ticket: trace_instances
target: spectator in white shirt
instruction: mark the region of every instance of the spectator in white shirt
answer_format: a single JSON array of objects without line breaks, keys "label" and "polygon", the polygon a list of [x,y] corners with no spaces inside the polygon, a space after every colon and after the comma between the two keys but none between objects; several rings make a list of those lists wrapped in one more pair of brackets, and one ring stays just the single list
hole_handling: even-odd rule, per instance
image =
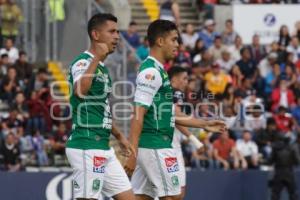
[{"label": "spectator in white shirt", "polygon": [[0,55],[7,54],[8,54],[9,60],[9,62],[10,64],[14,64],[19,57],[19,53],[17,48],[15,46],[14,48],[14,43],[12,39],[6,39],[5,44],[5,48],[0,49]]},{"label": "spectator in white shirt", "polygon": [[293,53],[293,61],[295,64],[300,57],[300,47],[298,38],[295,36],[293,36],[290,42],[290,44],[287,48],[287,52],[292,53]]},{"label": "spectator in white shirt", "polygon": [[220,68],[228,74],[231,70],[234,65],[235,65],[235,61],[232,59],[231,58],[230,52],[226,49],[224,49],[221,53],[221,58],[216,61],[216,62],[220,67]]},{"label": "spectator in white shirt", "polygon": [[237,149],[240,154],[244,157],[247,162],[249,168],[257,168],[258,166],[258,147],[256,143],[252,140],[252,136],[250,132],[251,131],[244,131],[243,133],[243,137],[242,139],[238,139],[236,145],[237,143]]},{"label": "spectator in white shirt", "polygon": [[222,39],[224,44],[227,45],[233,45],[236,37],[237,37],[238,34],[234,31],[233,26],[233,21],[231,19],[227,19],[229,20],[226,20],[225,25],[225,29],[223,33],[222,34]]},{"label": "spectator in white shirt", "polygon": [[277,57],[278,59],[277,53],[273,52],[271,53],[266,57],[259,62],[258,66],[259,72],[261,76],[261,77],[266,78],[268,74],[272,72],[272,68],[277,62]]},{"label": "spectator in white shirt", "polygon": [[211,53],[213,57],[213,61],[215,61],[219,59],[221,59],[221,53],[226,50],[226,48],[224,44],[223,46],[222,39],[220,36],[216,36],[214,40],[214,44],[209,48],[210,55]]},{"label": "spectator in white shirt", "polygon": [[241,59],[241,57],[240,50],[241,50],[243,46],[242,39],[240,36],[236,36],[235,40],[234,45],[233,45],[229,47],[228,48],[229,53],[230,51],[231,57],[235,62]]},{"label": "spectator in white shirt", "polygon": [[198,32],[197,34],[194,30],[194,26],[192,24],[188,23],[186,26],[185,33],[182,33],[181,37],[182,39],[183,44],[188,48],[186,49],[192,50],[195,46],[195,44],[197,40],[199,37]]}]

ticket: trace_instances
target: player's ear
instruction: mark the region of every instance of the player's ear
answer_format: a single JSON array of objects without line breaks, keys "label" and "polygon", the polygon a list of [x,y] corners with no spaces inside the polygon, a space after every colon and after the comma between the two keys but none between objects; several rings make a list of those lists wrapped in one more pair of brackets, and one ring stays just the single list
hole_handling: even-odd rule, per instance
[{"label": "player's ear", "polygon": [[93,40],[98,41],[99,39],[99,35],[97,31],[96,30],[92,30],[91,34],[93,39]]},{"label": "player's ear", "polygon": [[157,45],[160,47],[164,46],[163,45],[164,40],[163,39],[162,37],[158,37],[157,41]]}]

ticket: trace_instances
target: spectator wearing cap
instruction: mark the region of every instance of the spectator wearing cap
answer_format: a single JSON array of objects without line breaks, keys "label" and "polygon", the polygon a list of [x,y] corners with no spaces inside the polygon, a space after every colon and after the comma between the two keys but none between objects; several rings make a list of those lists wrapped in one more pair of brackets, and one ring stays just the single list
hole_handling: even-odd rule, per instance
[{"label": "spectator wearing cap", "polygon": [[279,87],[275,88],[272,93],[271,97],[272,101],[272,111],[274,111],[278,109],[280,107],[288,108],[293,105],[295,104],[295,98],[292,90],[287,87],[287,82],[284,78],[282,79],[281,79],[279,83]]},{"label": "spectator wearing cap", "polygon": [[232,68],[235,64],[235,62],[232,58],[231,60],[231,55],[229,51],[228,51],[226,47],[221,53],[221,58],[219,58],[216,62],[221,68],[225,73],[229,74],[232,69]]},{"label": "spectator wearing cap", "polygon": [[140,37],[138,33],[137,32],[137,23],[133,21],[131,22],[130,23],[128,29],[126,32],[122,32],[122,34],[124,37],[133,48],[137,49],[140,45]]},{"label": "spectator wearing cap", "polygon": [[241,54],[241,59],[235,64],[238,66],[244,77],[253,79],[254,80],[256,79],[257,73],[257,69],[256,62],[252,59],[251,58],[250,50],[249,49],[244,47],[245,48],[242,48],[240,52]]},{"label": "spectator wearing cap", "polygon": [[214,94],[217,94],[222,95],[225,91],[226,87],[229,82],[229,77],[222,71],[221,70],[219,65],[217,64],[213,64],[212,66],[212,70],[206,74],[204,80],[205,78],[206,84],[206,89],[210,92]]},{"label": "spectator wearing cap", "polygon": [[258,151],[258,147],[256,143],[252,140],[252,136],[250,131],[248,130],[247,130],[243,132],[243,134],[242,139],[238,139],[236,142],[236,147],[238,151],[241,155],[239,156],[243,156],[243,157],[247,162],[248,169],[249,168],[257,168],[258,166],[258,157],[259,159]]},{"label": "spectator wearing cap", "polygon": [[214,62],[222,57],[222,55],[221,57],[222,52],[226,50],[226,47],[222,44],[222,40],[220,36],[216,36],[214,40],[214,43],[213,44],[209,49],[210,52],[213,57],[213,60]]},{"label": "spectator wearing cap", "polygon": [[215,24],[214,20],[210,19],[207,19],[204,24],[204,28],[199,34],[199,38],[203,40],[206,48],[210,48],[213,44],[214,40],[216,36],[221,35],[215,31]]},{"label": "spectator wearing cap", "polygon": [[11,39],[6,39],[5,42],[5,48],[0,49],[0,55],[7,54],[9,59],[8,60],[10,64],[14,64],[17,60],[19,57],[19,52],[17,48],[15,47],[14,46],[14,41]]},{"label": "spectator wearing cap", "polygon": [[298,36],[293,36],[291,39],[290,43],[286,50],[288,52],[293,54],[293,56],[292,60],[294,64],[297,62],[300,57],[300,48],[299,41],[297,37]]},{"label": "spectator wearing cap", "polygon": [[243,46],[242,39],[239,35],[237,36],[236,37],[234,43],[234,44],[228,47],[228,51],[230,52],[232,59],[236,62],[241,59],[241,55],[240,52]]},{"label": "spectator wearing cap", "polygon": [[182,43],[187,47],[187,49],[191,51],[195,46],[196,42],[199,37],[199,35],[195,32],[193,24],[188,23],[186,26],[185,31],[185,32],[181,34]]},{"label": "spectator wearing cap", "polygon": [[233,45],[234,45],[235,39],[236,38],[238,34],[234,31],[233,26],[233,21],[231,19],[227,19],[225,23],[225,29],[222,34],[222,40],[224,44],[228,46]]},{"label": "spectator wearing cap", "polygon": [[277,57],[278,59],[277,53],[273,52],[271,53],[270,53],[267,57],[263,59],[259,62],[258,67],[259,73],[262,78],[266,78],[268,74],[272,71],[272,68],[277,64],[278,66],[277,61]]},{"label": "spectator wearing cap", "polygon": [[257,63],[258,63],[264,58],[266,54],[266,50],[264,46],[260,44],[260,39],[259,35],[257,35],[255,34],[252,38],[252,44],[248,47],[250,50],[252,59]]},{"label": "spectator wearing cap", "polygon": [[264,112],[264,108],[260,106],[263,105],[262,102],[259,105],[257,102],[256,106],[254,101],[253,103],[250,107],[248,103],[248,106],[244,104],[245,110],[246,108],[246,113],[244,123],[244,129],[252,131],[255,134],[261,130],[266,128],[266,118]]}]

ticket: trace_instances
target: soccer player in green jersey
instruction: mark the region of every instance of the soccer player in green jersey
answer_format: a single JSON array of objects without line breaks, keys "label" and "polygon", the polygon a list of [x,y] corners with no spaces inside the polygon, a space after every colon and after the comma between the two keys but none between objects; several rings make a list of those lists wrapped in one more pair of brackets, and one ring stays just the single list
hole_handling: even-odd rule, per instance
[{"label": "soccer player in green jersey", "polygon": [[225,123],[217,120],[205,121],[188,116],[181,112],[175,111],[175,107],[173,101],[173,91],[167,73],[164,69],[163,64],[175,57],[178,47],[178,31],[176,25],[172,22],[165,20],[156,20],[149,25],[147,33],[150,49],[150,56],[141,64],[136,82],[137,85],[135,93],[134,103],[135,105],[133,118],[131,122],[131,128],[129,137],[131,142],[135,149],[138,149],[137,157],[131,156],[127,161],[125,167],[126,172],[132,176],[132,185],[137,200],[147,200],[157,197],[162,200],[174,200],[180,199],[181,187],[180,181],[178,177],[179,171],[178,163],[176,153],[172,146],[175,123],[187,127],[205,128],[211,131],[220,132],[225,128]]},{"label": "soccer player in green jersey", "polygon": [[72,133],[67,142],[66,147],[66,154],[71,166],[73,169],[73,182],[74,198],[78,200],[99,199],[102,192],[105,196],[120,200],[133,200],[134,197],[129,180],[123,168],[117,159],[113,150],[109,145],[109,138],[111,133],[117,138],[124,151],[130,153],[134,154],[134,150],[123,134],[117,128],[113,122],[109,104],[109,96],[112,90],[112,84],[107,67],[103,63],[108,54],[112,53],[116,47],[119,39],[119,32],[117,26],[117,18],[110,14],[96,14],[88,21],[88,32],[91,43],[90,49],[82,53],[72,62],[69,71],[69,83],[72,89],[70,97],[70,101],[72,109]]}]

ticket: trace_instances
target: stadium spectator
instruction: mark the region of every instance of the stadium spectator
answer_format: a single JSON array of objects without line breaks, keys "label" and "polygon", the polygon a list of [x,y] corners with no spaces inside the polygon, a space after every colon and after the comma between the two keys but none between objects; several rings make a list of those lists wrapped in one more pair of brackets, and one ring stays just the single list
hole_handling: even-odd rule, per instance
[{"label": "stadium spectator", "polygon": [[15,136],[17,133],[17,131],[19,127],[23,126],[24,121],[23,120],[18,118],[18,114],[17,110],[10,110],[9,112],[9,116],[6,118],[2,119],[1,125],[2,129],[1,131],[3,135],[4,136],[5,136],[10,133],[13,133]]},{"label": "stadium spectator", "polygon": [[176,23],[177,26],[180,27],[181,20],[180,16],[180,12],[178,2],[177,4],[176,0],[166,0],[161,4],[160,11],[160,19],[168,20],[173,22]]},{"label": "stadium spectator", "polygon": [[26,102],[26,98],[23,92],[21,91],[17,93],[15,98],[11,106],[12,111],[13,110],[16,110],[18,113],[18,119],[22,119],[20,120],[25,121],[29,118],[28,107]]},{"label": "stadium spectator", "polygon": [[222,33],[222,38],[223,44],[228,45],[226,46],[234,45],[235,40],[238,35],[234,30],[233,27],[233,21],[231,19],[227,19],[229,20],[226,20],[225,25],[225,29]]},{"label": "stadium spectator", "polygon": [[251,58],[250,50],[247,48],[242,48],[240,52],[241,54],[241,60],[239,60],[236,64],[239,68],[241,72],[245,78],[252,78],[250,79],[255,80],[257,75],[257,69],[256,62],[252,59]]},{"label": "stadium spectator", "polygon": [[16,144],[15,137],[13,133],[9,133],[5,138],[5,142],[3,146],[2,145],[1,153],[4,157],[4,161],[5,167],[6,170],[12,172],[20,171],[21,170],[20,155],[20,151],[18,145]]},{"label": "stadium spectator", "polygon": [[229,77],[222,71],[221,70],[219,65],[218,64],[214,64],[213,63],[211,72],[208,72],[205,76],[206,85],[206,89],[210,92],[214,94],[217,94],[222,95],[225,91],[227,85],[229,81]]},{"label": "stadium spectator", "polygon": [[199,35],[195,32],[193,24],[188,23],[186,26],[185,30],[186,31],[181,34],[181,38],[183,43],[190,52],[195,46],[197,39],[198,41]]},{"label": "stadium spectator", "polygon": [[296,103],[297,101],[297,103],[295,107],[291,108],[293,118],[295,119],[296,131],[297,129],[299,133],[300,131],[300,98],[298,95],[297,99]]},{"label": "stadium spectator", "polygon": [[131,22],[130,23],[128,29],[126,32],[122,32],[122,34],[124,37],[132,47],[136,49],[137,48],[140,46],[140,37],[138,33],[137,32],[137,23],[133,21]]},{"label": "stadium spectator", "polygon": [[293,137],[292,132],[291,133],[293,126],[293,121],[292,116],[288,113],[286,108],[281,106],[278,109],[278,110],[277,114],[274,114],[274,118],[276,122],[278,132],[284,135],[288,136]]},{"label": "stadium spectator", "polygon": [[236,147],[239,152],[244,158],[247,162],[248,169],[249,168],[257,168],[259,163],[258,162],[258,147],[256,143],[252,140],[252,136],[250,132],[247,130],[243,132],[243,138],[236,141]]},{"label": "stadium spectator", "polygon": [[48,75],[46,69],[40,68],[42,69],[39,69],[36,75],[36,77],[34,81],[34,87],[33,89],[37,91],[38,91],[43,88],[48,88]]},{"label": "stadium spectator", "polygon": [[191,51],[191,56],[193,64],[199,62],[201,59],[201,53],[205,50],[204,43],[199,37],[195,43],[195,44],[194,48]]},{"label": "stadium spectator", "polygon": [[279,38],[278,43],[280,47],[281,50],[286,50],[286,48],[289,44],[291,39],[288,28],[286,25],[282,25],[280,28],[279,33]]},{"label": "stadium spectator", "polygon": [[288,88],[288,84],[286,80],[282,78],[279,83],[279,87],[275,88],[272,92],[272,97],[271,95],[272,101],[272,110],[274,111],[276,110],[281,106],[285,108],[289,108],[291,105],[295,104],[295,98],[292,90]]},{"label": "stadium spectator", "polygon": [[2,0],[1,13],[2,28],[2,32],[1,33],[3,38],[6,39],[10,38],[14,42],[19,33],[19,25],[21,21],[22,23],[23,17],[21,10],[16,3],[12,0]]},{"label": "stadium spectator", "polygon": [[230,52],[232,58],[235,62],[241,59],[241,54],[240,52],[243,46],[242,39],[240,36],[236,36],[235,39],[234,44],[228,47],[228,51]]},{"label": "stadium spectator", "polygon": [[148,40],[146,35],[145,37],[142,44],[137,48],[136,52],[138,56],[142,61],[144,60],[148,57],[149,53],[149,45]]},{"label": "stadium spectator", "polygon": [[214,43],[213,44],[209,49],[210,54],[212,55],[213,59],[214,62],[219,59],[221,58],[221,56],[222,52],[226,50],[226,47],[222,44],[222,40],[220,36],[216,36],[214,39]]},{"label": "stadium spectator", "polygon": [[15,97],[16,93],[21,90],[19,83],[18,79],[17,81],[17,76],[16,69],[12,67],[11,66],[8,70],[7,75],[3,77],[1,86],[1,90],[0,99],[6,102],[6,103],[11,102],[12,102]]},{"label": "stadium spectator", "polygon": [[292,59],[293,63],[296,63],[300,57],[300,48],[299,41],[297,37],[298,36],[293,36],[291,39],[290,43],[287,47],[286,50],[288,53],[292,53],[293,57]]},{"label": "stadium spectator", "polygon": [[234,169],[238,169],[239,167],[239,157],[234,140],[231,139],[230,140],[228,131],[226,131],[220,135],[218,139],[216,139],[213,143],[213,150],[214,158],[220,163],[223,168],[223,169],[227,170],[231,168],[232,166]]},{"label": "stadium spectator", "polygon": [[180,44],[179,47],[176,57],[174,60],[174,65],[175,65],[185,68],[190,68],[192,64],[192,63],[191,59],[190,54],[186,49],[186,47],[182,44]]},{"label": "stadium spectator", "polygon": [[46,148],[45,141],[44,137],[40,134],[39,130],[35,130],[32,137],[33,145],[37,159],[38,163],[38,166],[47,166],[49,164],[48,157],[46,154],[45,150]]},{"label": "stadium spectator", "polygon": [[[0,78],[4,78],[2,77],[7,74],[7,71],[10,65],[9,62],[8,54],[2,54],[1,56],[0,71]],[[2,81],[1,79],[0,83]]]},{"label": "stadium spectator", "polygon": [[12,39],[6,39],[5,42],[5,48],[0,49],[0,55],[7,54],[9,59],[8,60],[10,64],[14,64],[19,57],[19,52],[17,48],[15,46],[14,48],[14,43]]},{"label": "stadium spectator", "polygon": [[58,127],[57,131],[55,132],[53,136],[50,140],[50,144],[52,149],[54,150],[55,154],[57,154],[64,155],[65,151],[65,144],[68,138],[68,133],[66,129],[66,125],[65,124],[61,122]]},{"label": "stadium spectator", "polygon": [[32,78],[33,72],[33,68],[32,64],[27,61],[27,56],[26,52],[22,51],[20,51],[19,54],[19,58],[15,63],[13,66],[15,67],[17,71],[17,75],[19,79],[23,80],[26,85],[28,85],[30,82]]},{"label": "stadium spectator", "polygon": [[297,36],[297,37],[300,42],[300,21],[297,21],[295,24],[295,28],[294,35]]},{"label": "stadium spectator", "polygon": [[215,37],[221,35],[215,31],[215,24],[214,20],[210,19],[207,19],[204,23],[204,28],[203,30],[199,32],[199,38],[202,39],[206,48],[210,48],[213,44]]},{"label": "stadium spectator", "polygon": [[262,78],[266,78],[268,74],[272,71],[272,69],[277,63],[277,57],[278,59],[277,53],[273,52],[271,53],[266,57],[259,62],[258,67],[259,73]]},{"label": "stadium spectator", "polygon": [[257,63],[258,63],[264,58],[266,54],[266,50],[264,46],[260,44],[260,39],[259,35],[257,35],[255,34],[252,38],[252,43],[249,47],[251,55],[251,58]]},{"label": "stadium spectator", "polygon": [[226,74],[230,74],[229,73],[234,65],[235,65],[235,62],[232,58],[231,60],[231,55],[229,51],[226,49],[224,49],[221,53],[221,58],[219,58],[216,62]]},{"label": "stadium spectator", "polygon": [[240,88],[242,86],[242,82],[244,78],[244,76],[241,71],[239,67],[240,66],[234,65],[230,73],[231,77],[231,81],[232,85],[236,88]]}]

